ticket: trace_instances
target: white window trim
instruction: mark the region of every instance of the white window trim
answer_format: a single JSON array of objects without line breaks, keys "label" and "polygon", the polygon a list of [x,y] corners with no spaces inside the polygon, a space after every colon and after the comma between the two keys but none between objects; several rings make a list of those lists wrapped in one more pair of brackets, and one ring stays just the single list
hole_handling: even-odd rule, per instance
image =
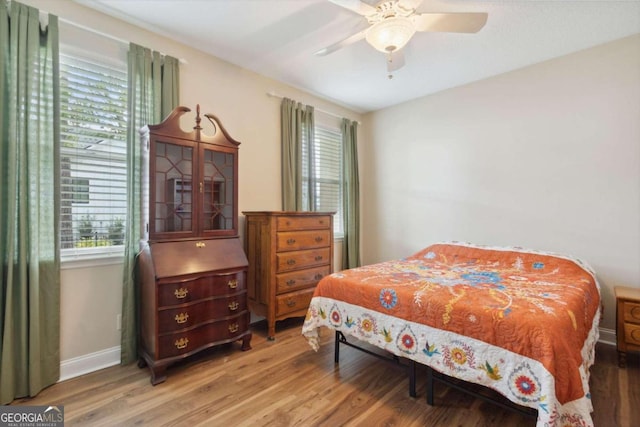
[{"label": "white window trim", "polygon": [[74,269],[95,267],[108,265],[121,264],[124,262],[124,244],[117,246],[92,248],[84,248],[68,249],[61,251],[61,269]]}]

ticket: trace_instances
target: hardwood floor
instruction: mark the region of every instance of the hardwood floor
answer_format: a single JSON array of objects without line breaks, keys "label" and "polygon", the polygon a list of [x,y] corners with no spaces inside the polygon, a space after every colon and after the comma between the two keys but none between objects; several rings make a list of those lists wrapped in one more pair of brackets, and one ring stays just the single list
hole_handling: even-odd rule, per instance
[{"label": "hardwood floor", "polygon": [[[506,410],[436,382],[435,406],[426,405],[424,370],[418,369],[417,399],[408,396],[408,380],[403,367],[383,361],[346,346],[341,347],[340,365],[335,366],[333,360],[333,331],[323,331],[321,350],[314,353],[300,334],[301,319],[291,319],[277,324],[276,341],[266,341],[266,323],[253,325],[252,351],[240,352],[240,342],[217,348],[168,369],[167,381],[154,387],[150,384],[148,368],[140,369],[134,364],[124,367],[117,366],[59,383],[44,390],[36,398],[15,400],[13,405],[64,405],[66,426],[310,426],[535,426],[535,420]],[[591,372],[591,390],[594,407],[593,417],[595,425],[604,427],[615,426],[627,427],[640,426],[640,362],[638,355],[629,355],[627,369],[618,369],[615,347],[598,344],[595,364]]]}]

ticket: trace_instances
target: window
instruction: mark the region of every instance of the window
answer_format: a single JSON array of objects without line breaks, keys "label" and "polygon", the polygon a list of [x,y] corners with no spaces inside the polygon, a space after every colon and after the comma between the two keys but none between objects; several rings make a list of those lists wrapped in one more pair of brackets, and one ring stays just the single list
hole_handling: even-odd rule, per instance
[{"label": "window", "polygon": [[[342,134],[340,128],[324,124],[316,124],[313,145],[308,145],[303,139],[303,164],[308,164],[311,152],[315,160],[308,170],[303,171],[303,182],[309,182],[309,174],[313,177],[314,199],[309,202],[315,211],[334,212],[334,236],[343,238],[342,177]],[[306,183],[303,187],[303,199],[309,198]]]},{"label": "window", "polygon": [[61,182],[61,247],[63,256],[93,255],[111,251],[122,252],[126,217],[126,193],[127,75],[126,66],[107,65],[71,55],[60,53],[61,142],[60,164]]},{"label": "window", "polygon": [[78,178],[71,178],[71,192],[70,196],[73,203],[82,203],[86,204],[89,203],[89,189],[90,185],[88,179]]}]

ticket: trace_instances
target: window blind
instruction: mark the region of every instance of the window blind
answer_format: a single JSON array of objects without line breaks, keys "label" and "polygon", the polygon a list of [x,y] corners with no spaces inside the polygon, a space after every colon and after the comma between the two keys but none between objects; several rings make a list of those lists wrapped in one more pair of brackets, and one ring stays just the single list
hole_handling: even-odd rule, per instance
[{"label": "window blind", "polygon": [[61,143],[60,162],[61,184],[61,247],[63,255],[107,248],[122,250],[126,217],[126,165],[127,101],[127,70],[60,53]]},{"label": "window blind", "polygon": [[[329,127],[316,125],[314,130],[315,134],[313,144],[307,149],[303,149],[302,164],[309,165],[309,169],[303,168],[303,179],[306,183],[310,178],[313,185],[315,211],[334,212],[334,234],[338,237],[343,237],[342,180],[342,134],[340,129],[334,129]],[[303,198],[309,197],[306,190],[307,186],[303,185]],[[303,145],[308,142],[303,138]]]}]

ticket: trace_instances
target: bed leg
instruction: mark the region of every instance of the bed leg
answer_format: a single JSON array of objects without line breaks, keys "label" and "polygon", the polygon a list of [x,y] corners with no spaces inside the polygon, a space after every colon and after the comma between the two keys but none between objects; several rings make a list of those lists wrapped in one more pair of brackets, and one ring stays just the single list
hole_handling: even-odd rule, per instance
[{"label": "bed leg", "polygon": [[410,359],[409,364],[409,394],[410,396],[415,398],[417,394],[416,393],[416,362]]},{"label": "bed leg", "polygon": [[340,342],[340,337],[341,333],[339,331],[335,331],[335,339],[334,356],[334,360],[335,364],[339,364],[339,358],[340,348],[339,350]]},{"label": "bed leg", "polygon": [[427,366],[427,372],[426,393],[426,399],[428,404],[432,406],[433,406],[434,402],[433,389],[434,381],[433,374],[433,370],[431,367]]}]

